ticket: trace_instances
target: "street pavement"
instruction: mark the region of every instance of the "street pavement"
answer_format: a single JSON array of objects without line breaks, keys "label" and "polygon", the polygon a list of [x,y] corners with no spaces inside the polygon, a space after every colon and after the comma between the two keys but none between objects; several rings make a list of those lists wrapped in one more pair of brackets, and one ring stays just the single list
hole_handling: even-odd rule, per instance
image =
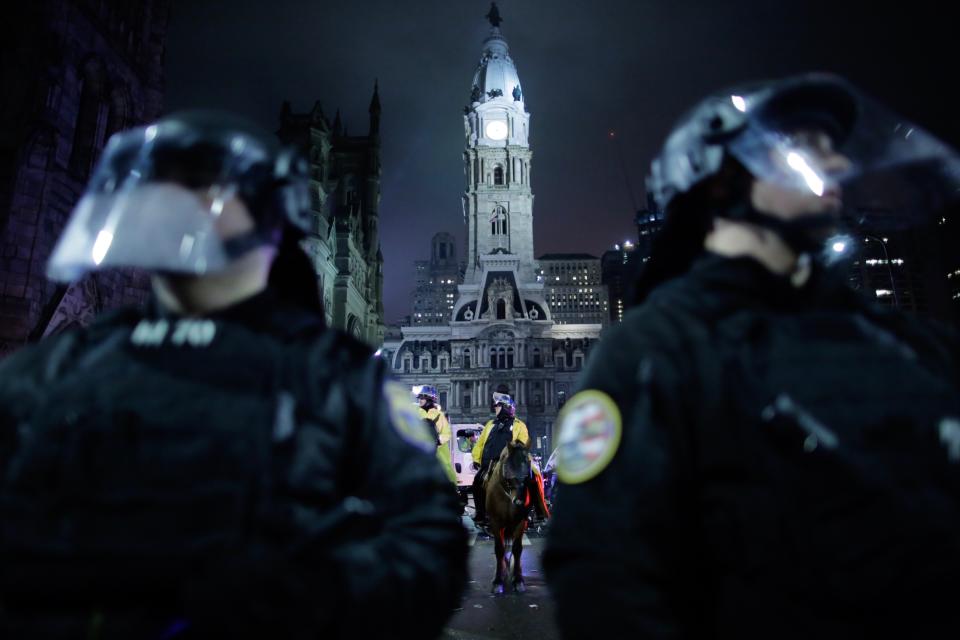
[{"label": "street pavement", "polygon": [[521,561],[527,590],[523,595],[510,592],[500,595],[491,595],[491,585],[495,572],[494,544],[492,538],[477,532],[469,518],[465,517],[464,524],[470,532],[471,546],[469,561],[470,576],[460,609],[455,612],[441,636],[445,640],[521,640],[552,640],[560,637],[554,619],[554,606],[545,583],[541,563],[544,544],[544,536],[531,529],[526,536]]}]

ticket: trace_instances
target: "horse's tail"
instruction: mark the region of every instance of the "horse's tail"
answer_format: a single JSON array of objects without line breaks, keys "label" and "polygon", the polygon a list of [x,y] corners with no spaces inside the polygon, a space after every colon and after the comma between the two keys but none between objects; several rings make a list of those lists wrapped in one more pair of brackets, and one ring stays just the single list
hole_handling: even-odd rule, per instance
[{"label": "horse's tail", "polygon": [[[531,470],[535,482],[537,486],[537,500],[540,502],[545,518],[550,518],[551,514],[548,506],[546,502],[544,484],[542,474],[533,473]],[[528,496],[528,505],[529,507],[529,494]]]}]

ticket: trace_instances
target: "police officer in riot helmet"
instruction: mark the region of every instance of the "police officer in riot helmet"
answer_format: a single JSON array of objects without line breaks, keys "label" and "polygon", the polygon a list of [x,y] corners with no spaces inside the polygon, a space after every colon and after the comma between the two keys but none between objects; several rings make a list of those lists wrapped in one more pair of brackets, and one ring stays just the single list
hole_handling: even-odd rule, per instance
[{"label": "police officer in riot helmet", "polygon": [[3,638],[144,637],[429,637],[438,633],[458,597],[465,575],[466,545],[450,483],[436,461],[435,440],[409,402],[408,390],[388,380],[385,365],[363,344],[324,325],[314,272],[298,241],[309,228],[308,167],[302,158],[253,125],[226,113],[186,112],[113,136],[50,258],[47,275],[64,283],[108,267],[139,267],[150,272],[154,296],[146,308],[117,311],[9,356],[0,366],[0,632]]},{"label": "police officer in riot helmet", "polygon": [[[493,408],[495,415],[484,427],[477,442],[472,451],[473,467],[477,471],[472,488],[475,506],[475,521],[480,528],[487,524],[485,497],[486,479],[504,448],[510,443],[519,442],[529,448],[530,444],[529,430],[526,424],[516,416],[516,404],[509,394],[509,388],[504,384],[500,384],[492,395]],[[528,479],[526,491],[530,492],[531,502],[539,522],[549,517],[549,510],[545,503],[541,471],[532,464],[532,477]]]},{"label": "police officer in riot helmet", "polygon": [[432,385],[417,385],[412,388],[412,392],[416,400],[420,416],[436,439],[436,448],[438,461],[455,488],[458,482],[457,475],[453,465],[451,449],[452,430],[448,419],[439,403],[440,396],[436,387]]},{"label": "police officer in riot helmet", "polygon": [[[558,476],[564,485],[544,560],[564,637],[592,637],[597,618],[617,637],[867,637],[887,632],[915,638],[954,635],[953,600],[960,587],[960,350],[956,335],[868,299],[847,286],[846,263],[835,260],[865,234],[904,232],[928,225],[937,206],[956,194],[959,160],[953,151],[919,127],[909,124],[834,75],[810,74],[726,91],[705,100],[680,121],[652,166],[647,188],[665,213],[665,224],[638,287],[639,305],[602,339],[558,421]],[[883,201],[869,212],[858,204]]]}]

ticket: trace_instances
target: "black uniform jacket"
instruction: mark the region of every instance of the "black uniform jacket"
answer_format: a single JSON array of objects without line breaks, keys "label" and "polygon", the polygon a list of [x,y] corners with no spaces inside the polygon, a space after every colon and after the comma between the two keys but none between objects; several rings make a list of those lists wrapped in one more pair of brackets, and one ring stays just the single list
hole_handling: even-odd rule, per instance
[{"label": "black uniform jacket", "polygon": [[465,579],[466,542],[454,493],[435,458],[435,441],[411,407],[408,393],[387,380],[387,367],[367,347],[335,330],[324,330],[318,316],[286,303],[268,291],[224,311],[198,318],[169,317],[155,311],[122,311],[10,355],[0,366],[0,624],[6,625],[2,637],[429,637],[438,633],[456,602]]},{"label": "black uniform jacket", "polygon": [[622,411],[623,436],[610,464],[590,480],[561,487],[544,562],[565,638],[593,638],[600,628],[607,637],[856,638],[903,632],[905,637],[936,636],[941,626],[956,630],[954,597],[960,592],[960,354],[953,337],[870,302],[846,287],[841,276],[817,268],[808,284],[798,289],[751,259],[709,257],[699,260],[688,274],[663,285],[605,336],[592,354],[579,388],[606,392]]}]

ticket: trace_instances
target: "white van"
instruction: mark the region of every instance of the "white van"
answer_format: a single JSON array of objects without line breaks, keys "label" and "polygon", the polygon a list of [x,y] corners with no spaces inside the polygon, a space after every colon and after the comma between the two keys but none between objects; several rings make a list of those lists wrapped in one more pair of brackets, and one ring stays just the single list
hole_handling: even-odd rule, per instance
[{"label": "white van", "polygon": [[457,476],[458,489],[464,494],[471,489],[476,472],[473,468],[472,450],[479,438],[483,425],[476,423],[469,423],[465,424],[451,424],[452,437],[450,441],[452,462]]}]

